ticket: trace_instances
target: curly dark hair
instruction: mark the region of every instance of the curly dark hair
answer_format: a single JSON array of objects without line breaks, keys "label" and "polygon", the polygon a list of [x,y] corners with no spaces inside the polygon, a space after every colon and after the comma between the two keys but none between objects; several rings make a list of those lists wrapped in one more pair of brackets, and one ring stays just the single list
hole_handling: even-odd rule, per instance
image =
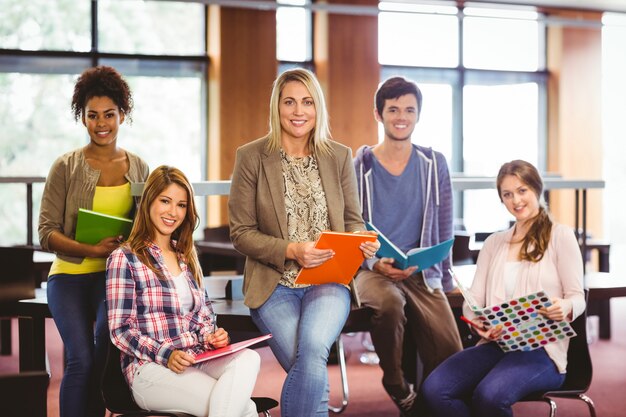
[{"label": "curly dark hair", "polygon": [[130,88],[119,72],[115,68],[108,66],[97,66],[85,70],[79,77],[75,85],[72,100],[71,108],[76,121],[80,120],[84,114],[84,110],[87,103],[92,97],[108,97],[117,105],[119,109],[126,117],[128,121],[132,121],[130,115],[134,105]]}]

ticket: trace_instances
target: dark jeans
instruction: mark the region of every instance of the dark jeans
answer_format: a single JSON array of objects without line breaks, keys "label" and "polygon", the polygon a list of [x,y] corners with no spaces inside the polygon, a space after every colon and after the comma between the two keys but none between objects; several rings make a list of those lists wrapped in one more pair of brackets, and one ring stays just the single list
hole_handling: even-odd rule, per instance
[{"label": "dark jeans", "polygon": [[512,417],[511,406],[520,399],[533,392],[560,388],[564,381],[566,374],[561,374],[543,348],[527,352],[518,351],[505,353],[494,343],[488,343],[466,349],[451,356],[434,370],[424,382],[422,393],[432,415],[438,417],[467,417],[471,416],[484,417]]},{"label": "dark jeans", "polygon": [[48,278],[47,293],[49,307],[64,344],[66,365],[60,389],[60,417],[103,417],[105,412],[104,406],[100,393],[100,377],[105,364],[107,347],[109,342],[106,305],[105,307],[105,271],[96,273],[75,275],[61,274],[53,275]]}]

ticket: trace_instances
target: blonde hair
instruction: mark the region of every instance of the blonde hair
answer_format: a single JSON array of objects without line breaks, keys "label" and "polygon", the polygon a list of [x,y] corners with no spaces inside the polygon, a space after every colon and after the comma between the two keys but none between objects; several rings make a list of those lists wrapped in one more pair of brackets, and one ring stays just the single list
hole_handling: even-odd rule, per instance
[{"label": "blonde hair", "polygon": [[193,233],[199,222],[199,217],[195,205],[193,188],[182,171],[173,167],[162,165],[155,169],[149,176],[145,184],[131,233],[126,243],[144,265],[150,268],[160,279],[164,279],[163,272],[155,266],[148,251],[149,242],[154,240],[156,233],[156,228],[150,217],[150,209],[152,204],[164,190],[172,184],[178,185],[187,192],[187,209],[185,217],[180,225],[173,234],[172,238],[177,241],[175,251],[182,256],[184,263],[185,261],[198,285],[202,287],[202,273],[193,239]]},{"label": "blonde hair", "polygon": [[532,223],[522,243],[520,254],[522,260],[527,260],[533,262],[537,262],[542,259],[549,244],[553,222],[547,209],[541,198],[543,191],[543,182],[539,173],[533,165],[523,160],[513,160],[513,161],[503,164],[497,176],[497,188],[500,199],[502,202],[501,184],[505,177],[511,175],[516,177],[533,191],[539,201],[539,213],[532,219]]},{"label": "blonde hair", "polygon": [[331,148],[328,141],[332,138],[330,132],[328,112],[326,106],[322,89],[314,74],[308,70],[300,68],[284,71],[274,82],[270,100],[269,131],[266,137],[268,140],[268,150],[273,151],[280,149],[282,128],[280,118],[279,105],[283,89],[288,82],[296,81],[301,83],[306,87],[314,102],[316,113],[315,125],[310,134],[309,141],[309,149],[313,155],[318,151],[325,153],[331,153]]}]

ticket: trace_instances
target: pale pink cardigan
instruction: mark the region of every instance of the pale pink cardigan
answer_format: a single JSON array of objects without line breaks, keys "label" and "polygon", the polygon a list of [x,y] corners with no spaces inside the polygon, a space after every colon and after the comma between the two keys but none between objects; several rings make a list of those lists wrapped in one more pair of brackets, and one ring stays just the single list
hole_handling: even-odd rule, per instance
[{"label": "pale pink cardigan", "polygon": [[[542,259],[538,262],[523,261],[519,278],[516,285],[513,298],[543,290],[550,296],[564,299],[564,308],[567,312],[567,302],[572,306],[570,321],[582,314],[585,308],[583,285],[583,268],[581,252],[572,229],[563,225],[554,224],[549,245]],[[479,254],[475,276],[470,290],[479,306],[484,307],[495,305],[506,301],[503,276],[510,242],[514,228],[504,231],[495,233],[489,236]],[[566,372],[569,339],[546,345],[545,349],[561,374]],[[465,315],[474,316],[466,303],[463,307]],[[487,343],[484,339],[478,343]]]}]

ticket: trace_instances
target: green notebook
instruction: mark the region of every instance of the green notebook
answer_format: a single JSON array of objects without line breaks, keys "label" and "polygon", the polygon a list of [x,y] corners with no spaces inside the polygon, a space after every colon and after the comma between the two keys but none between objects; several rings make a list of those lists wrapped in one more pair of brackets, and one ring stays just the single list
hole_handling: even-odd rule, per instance
[{"label": "green notebook", "polygon": [[129,219],[101,213],[90,210],[79,208],[77,222],[75,240],[83,243],[96,244],[107,237],[123,235],[125,239],[128,237],[132,227],[133,221]]}]

